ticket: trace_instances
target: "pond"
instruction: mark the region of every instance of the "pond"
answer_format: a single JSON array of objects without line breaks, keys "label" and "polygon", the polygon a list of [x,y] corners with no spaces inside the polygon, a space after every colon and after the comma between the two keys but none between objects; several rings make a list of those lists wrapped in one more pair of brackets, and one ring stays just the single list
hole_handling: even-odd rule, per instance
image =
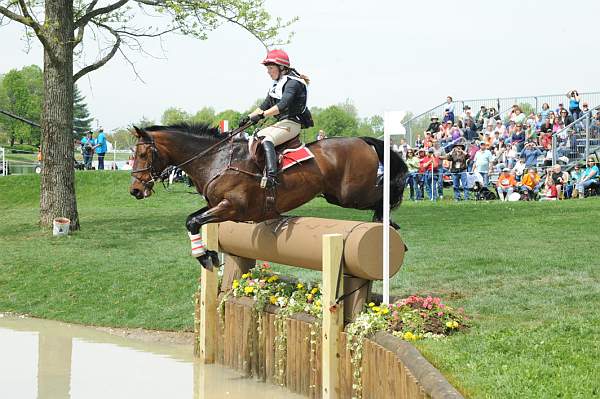
[{"label": "pond", "polygon": [[302,398],[281,388],[248,379],[235,372],[216,365],[205,365],[194,359],[191,345],[186,345],[133,339],[115,335],[92,328],[38,319],[5,315],[0,313],[0,398],[64,399],[123,398],[187,398],[191,399],[248,398]]}]

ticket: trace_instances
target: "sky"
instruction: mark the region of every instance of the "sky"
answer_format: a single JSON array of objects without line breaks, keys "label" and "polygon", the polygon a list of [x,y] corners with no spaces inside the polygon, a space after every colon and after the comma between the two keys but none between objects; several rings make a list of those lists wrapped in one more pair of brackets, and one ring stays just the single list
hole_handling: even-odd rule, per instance
[{"label": "sky", "polygon": [[[594,0],[578,1],[576,7],[560,0],[505,0],[501,2],[435,0],[412,2],[405,1],[311,0],[296,1],[266,0],[266,6],[272,15],[288,19],[296,16],[300,19],[291,28],[295,33],[291,43],[283,47],[289,54],[293,66],[310,77],[309,106],[324,107],[350,100],[357,108],[360,116],[382,115],[388,110],[406,110],[419,113],[443,102],[447,95],[462,99],[558,94],[574,88],[582,92],[600,90],[597,70],[600,59],[595,42],[600,3]],[[209,34],[209,39],[205,41],[174,35],[147,44],[146,49],[160,59],[136,54],[131,56],[144,82],[137,79],[130,66],[119,56],[78,82],[97,125],[109,130],[128,126],[144,118],[159,122],[162,112],[169,107],[177,107],[192,113],[206,106],[212,107],[218,112],[227,109],[245,110],[259,98],[264,97],[271,83],[261,62],[266,52],[262,44],[239,27],[228,24]],[[32,64],[42,65],[42,48],[37,43],[29,53],[25,53],[21,27],[14,23],[0,28],[0,73]]]}]

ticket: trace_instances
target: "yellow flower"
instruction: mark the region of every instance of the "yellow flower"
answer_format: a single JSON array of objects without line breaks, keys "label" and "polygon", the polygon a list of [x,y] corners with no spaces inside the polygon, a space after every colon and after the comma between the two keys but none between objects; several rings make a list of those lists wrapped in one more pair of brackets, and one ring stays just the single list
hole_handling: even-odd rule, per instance
[{"label": "yellow flower", "polygon": [[267,281],[268,283],[272,283],[277,281],[280,278],[276,275],[272,275],[274,276],[269,277]]},{"label": "yellow flower", "polygon": [[302,288],[303,290],[304,286],[302,283],[298,283],[297,285],[297,289],[301,290]]},{"label": "yellow flower", "polygon": [[389,309],[387,307],[380,310],[382,311],[379,313],[383,314],[387,314],[389,313]]},{"label": "yellow flower", "polygon": [[372,309],[373,312],[377,313],[381,310],[380,307],[376,306],[373,306]]},{"label": "yellow flower", "polygon": [[315,302],[315,306],[319,306],[317,307],[321,306],[321,301],[320,300],[316,300]]},{"label": "yellow flower", "polygon": [[236,289],[239,287],[239,283],[238,280],[234,280],[232,284],[232,288],[235,289]]},{"label": "yellow flower", "polygon": [[308,300],[312,300],[313,299],[313,295],[309,293],[309,294],[306,295],[306,296]]},{"label": "yellow flower", "polygon": [[269,299],[271,304],[276,304],[277,302],[277,297],[275,296],[270,296],[270,298]]},{"label": "yellow flower", "polygon": [[249,278],[250,276],[250,274],[248,273],[246,273],[241,276],[241,277],[245,279]]},{"label": "yellow flower", "polygon": [[458,328],[459,324],[457,321],[449,321],[445,323],[448,328],[454,329]]},{"label": "yellow flower", "polygon": [[318,292],[318,288],[314,287],[316,288],[314,288],[311,290],[311,294],[316,294]]},{"label": "yellow flower", "polygon": [[371,302],[367,305],[372,308],[373,307],[375,306],[375,303]]},{"label": "yellow flower", "polygon": [[245,295],[246,294],[250,294],[254,292],[254,287],[250,286],[248,286],[244,288]]},{"label": "yellow flower", "polygon": [[409,331],[403,334],[403,336],[404,340],[409,341],[416,341],[416,337],[417,338],[412,332]]}]

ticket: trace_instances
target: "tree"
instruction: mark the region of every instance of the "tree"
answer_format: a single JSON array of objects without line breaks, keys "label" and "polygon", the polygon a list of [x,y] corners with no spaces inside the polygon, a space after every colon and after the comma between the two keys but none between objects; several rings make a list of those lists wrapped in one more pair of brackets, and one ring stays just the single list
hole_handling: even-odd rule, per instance
[{"label": "tree", "polygon": [[332,105],[315,115],[315,127],[318,129],[323,129],[326,133],[328,137],[341,136],[356,136],[358,124],[356,117],[346,109],[339,105]]},{"label": "tree", "polygon": [[[110,0],[99,5],[99,0],[0,0],[0,16],[24,25],[28,39],[36,39],[42,44],[44,52],[44,97],[42,119],[42,151],[43,165],[41,175],[40,204],[40,224],[49,227],[55,217],[69,217],[72,230],[79,229],[79,224],[74,183],[72,130],[73,120],[74,85],[77,80],[106,64],[119,52],[126,59],[128,50],[141,50],[145,38],[159,37],[170,32],[177,32],[205,40],[208,33],[225,22],[233,23],[245,29],[266,45],[275,41],[280,30],[290,25],[293,21],[283,23],[278,19],[274,21],[264,7],[264,0],[229,0],[213,1],[191,0]],[[74,60],[79,60],[83,64],[94,56],[86,53],[91,48],[99,49],[94,62],[74,72]],[[144,17],[149,14],[163,16],[152,21],[159,21],[159,26],[144,26]]]},{"label": "tree", "polygon": [[145,128],[151,126],[156,125],[155,121],[151,119],[149,119],[145,116],[142,116],[142,119],[136,123],[133,124],[133,125],[141,128]]},{"label": "tree", "polygon": [[87,131],[91,131],[91,123],[93,120],[87,108],[87,104],[84,102],[85,98],[80,92],[75,84],[74,90],[73,111],[73,125],[74,135],[79,139],[83,137]]},{"label": "tree", "polygon": [[[125,149],[132,148],[137,140],[137,138],[131,134],[130,130],[126,128],[121,128],[112,132],[111,134],[107,134],[107,140],[112,143],[115,149]],[[137,123],[136,126],[141,127]]]},{"label": "tree", "polygon": [[233,110],[226,110],[217,114],[214,118],[215,124],[219,124],[221,120],[228,120],[229,124],[229,130],[231,130],[238,126],[238,124],[242,117],[242,115],[240,112]]},{"label": "tree", "polygon": [[523,113],[527,116],[532,113],[536,115],[536,111],[534,106],[529,103],[523,102],[525,103],[519,103],[518,105],[522,112]]},{"label": "tree", "polygon": [[[41,108],[43,93],[42,71],[37,65],[31,65],[18,70],[14,69],[2,76],[0,85],[2,88],[0,96],[0,105],[2,109],[11,113],[30,120],[36,121],[40,121]],[[2,126],[7,130],[10,145],[13,146],[16,139],[21,143],[26,142],[29,144],[38,144],[40,140],[40,132],[38,128],[9,117],[2,117]]]},{"label": "tree", "polygon": [[200,110],[191,118],[191,122],[197,123],[201,123],[209,125],[213,124],[215,120],[215,110],[211,107],[205,107]]},{"label": "tree", "polygon": [[164,125],[171,125],[184,122],[188,122],[190,119],[190,114],[185,111],[175,107],[171,107],[164,111],[161,117],[161,123]]}]

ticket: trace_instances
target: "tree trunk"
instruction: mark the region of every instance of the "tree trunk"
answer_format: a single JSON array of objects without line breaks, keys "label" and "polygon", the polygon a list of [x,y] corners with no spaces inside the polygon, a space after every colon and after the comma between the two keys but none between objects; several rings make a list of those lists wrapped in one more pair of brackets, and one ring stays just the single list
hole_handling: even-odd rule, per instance
[{"label": "tree trunk", "polygon": [[51,226],[54,218],[65,217],[71,219],[71,229],[76,231],[79,227],[75,190],[74,158],[72,129],[73,109],[73,0],[46,0],[45,5],[45,15],[44,34],[48,39],[48,47],[44,47],[44,99],[42,119],[42,161],[40,207],[40,225]]}]

